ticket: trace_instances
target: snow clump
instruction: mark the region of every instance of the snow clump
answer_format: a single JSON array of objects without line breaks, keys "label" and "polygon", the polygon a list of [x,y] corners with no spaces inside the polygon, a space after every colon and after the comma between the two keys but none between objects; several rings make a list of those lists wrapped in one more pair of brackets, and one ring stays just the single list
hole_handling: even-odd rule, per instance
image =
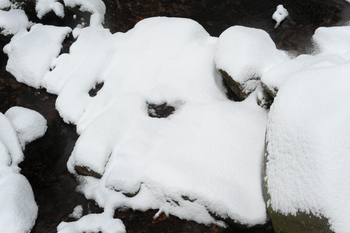
[{"label": "snow clump", "polygon": [[276,10],[272,16],[272,20],[273,18],[276,22],[275,27],[274,25],[275,30],[280,24],[289,14],[287,10],[282,6],[284,5],[278,5],[276,9]]},{"label": "snow clump", "polygon": [[34,194],[28,181],[23,175],[19,174],[20,169],[18,165],[24,158],[23,151],[25,143],[32,141],[39,137],[43,136],[47,128],[45,119],[37,112],[25,108],[17,107],[12,107],[4,114],[0,113],[0,201],[0,229],[4,232],[29,232],[34,225],[37,217],[38,209],[34,199]]}]

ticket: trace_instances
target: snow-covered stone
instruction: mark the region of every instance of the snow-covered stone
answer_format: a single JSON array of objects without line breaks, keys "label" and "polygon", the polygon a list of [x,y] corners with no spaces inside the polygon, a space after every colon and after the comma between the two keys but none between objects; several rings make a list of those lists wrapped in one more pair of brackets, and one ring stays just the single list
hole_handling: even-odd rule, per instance
[{"label": "snow-covered stone", "polygon": [[217,69],[221,72],[223,78],[226,82],[235,96],[236,100],[240,101],[245,99],[249,94],[255,90],[260,83],[261,76],[266,72],[279,64],[289,59],[285,52],[276,49],[276,46],[268,34],[264,31],[260,29],[249,28],[240,26],[233,26],[223,32],[220,36],[216,45],[215,61]]},{"label": "snow-covered stone", "polygon": [[304,230],[321,229],[341,233],[348,232],[350,220],[350,207],[348,199],[350,192],[350,156],[349,132],[350,106],[346,101],[349,97],[350,80],[348,76],[350,71],[350,64],[333,65],[299,72],[287,79],[279,90],[269,113],[266,138],[267,148],[266,181],[268,196],[267,204],[276,232],[300,232]]}]

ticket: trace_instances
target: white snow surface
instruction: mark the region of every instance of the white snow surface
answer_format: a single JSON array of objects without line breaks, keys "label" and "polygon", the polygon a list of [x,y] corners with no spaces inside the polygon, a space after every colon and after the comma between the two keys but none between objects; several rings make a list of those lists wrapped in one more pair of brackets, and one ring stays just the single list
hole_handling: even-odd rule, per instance
[{"label": "white snow surface", "polygon": [[0,33],[6,36],[10,35],[14,35],[21,31],[26,31],[26,28],[30,26],[30,24],[26,15],[24,11],[19,9],[11,9],[8,11],[0,10]]},{"label": "white snow surface", "polygon": [[34,140],[43,136],[46,131],[47,127],[47,122],[45,118],[39,113],[33,110],[21,107],[13,107],[6,111],[5,116],[10,120],[12,125],[16,131],[20,144],[24,150],[25,145],[30,142]]},{"label": "white snow surface", "polygon": [[268,33],[260,29],[249,28],[241,26],[233,26],[224,31],[219,37],[217,44],[217,49],[215,55],[215,60],[217,68],[226,71],[233,79],[244,87],[244,91],[247,93],[253,92],[260,82],[260,77],[267,71],[281,63],[289,59],[286,53],[277,49],[274,43],[268,34]]},{"label": "white snow surface", "polygon": [[[236,26],[229,28],[217,38],[212,37],[197,23],[188,19],[158,17],[140,21],[130,32],[112,34],[101,26],[106,7],[100,0],[64,0],[65,5],[71,7],[80,6],[80,10],[92,12],[90,27],[75,29],[76,42],[70,47],[70,53],[58,56],[61,42],[71,29],[35,24],[28,33],[25,26],[7,26],[15,35],[4,50],[9,56],[7,68],[18,80],[34,87],[44,87],[50,92],[58,95],[56,106],[63,120],[77,125],[77,130],[80,135],[67,165],[70,172],[75,173],[75,166],[87,167],[103,177],[78,176],[82,182],[78,189],[105,209],[105,213],[85,216],[73,223],[60,223],[58,232],[110,231],[109,224],[118,226],[113,232],[125,232],[122,223],[111,215],[113,208],[126,207],[142,210],[152,209],[202,223],[225,225],[221,220],[214,219],[212,213],[250,226],[265,223],[267,219],[263,190],[263,157],[266,123],[268,150],[266,178],[271,199],[269,203],[274,210],[286,214],[294,214],[298,211],[312,212],[329,218],[333,230],[340,233],[350,229],[350,210],[347,198],[350,194],[349,165],[348,121],[350,112],[344,102],[348,97],[350,64],[349,27],[319,28],[313,38],[318,50],[312,55],[304,55],[291,59],[284,51],[279,51],[267,33],[261,30]],[[27,141],[16,134],[16,128],[5,115],[0,115],[1,128],[7,129],[0,132],[0,161],[3,167],[18,173],[17,164],[24,158],[20,147]],[[244,102],[234,102],[227,100],[220,76],[215,68],[224,70],[249,92],[253,92]],[[267,112],[255,103],[261,82],[276,95],[267,121]],[[168,118],[152,118],[148,116],[147,103],[161,104],[165,102],[176,109]],[[105,84],[95,97],[90,96],[89,91],[100,83]]]},{"label": "white snow surface", "polygon": [[57,1],[59,0],[37,0],[36,4],[35,9],[37,13],[37,17],[40,19],[46,14],[51,11],[55,11],[53,12],[58,16],[62,18],[64,17],[64,8],[62,4]]},{"label": "white snow surface", "polygon": [[314,34],[312,38],[314,43],[316,44],[317,52],[324,54],[336,54],[340,56],[345,56],[348,60],[350,57],[349,53],[350,49],[350,26],[339,26],[337,27],[322,27],[317,29]]},{"label": "white snow surface", "polygon": [[[349,90],[350,86],[350,81],[348,77],[350,70],[348,55],[350,48],[344,46],[349,38],[349,27],[338,27],[329,29],[319,28],[314,37],[320,52],[315,56],[305,56],[295,59],[294,63],[289,62],[290,66],[286,64],[280,66],[280,75],[290,72],[284,82],[280,85],[279,90],[269,113],[266,138],[268,157],[267,155],[266,178],[268,190],[271,197],[268,204],[276,211],[285,214],[295,214],[299,211],[327,217],[333,231],[339,233],[346,233],[350,227],[350,205],[348,199],[350,192],[350,184],[349,180],[350,174],[350,146],[348,136],[350,132],[350,107],[345,100],[350,98]],[[339,49],[333,44],[334,34],[339,36]],[[291,70],[296,68],[296,72],[292,74]],[[289,71],[285,71],[287,67]]]},{"label": "white snow surface", "polygon": [[275,30],[280,24],[289,14],[287,10],[288,9],[285,9],[283,5],[278,5],[276,9],[276,10],[272,16],[272,20],[273,18],[276,22],[275,27],[274,26]]},{"label": "white snow surface", "polygon": [[0,0],[0,9],[8,8],[11,7],[11,2],[8,0]]},{"label": "white snow surface", "polygon": [[68,27],[59,27],[36,24],[31,27],[30,32],[23,31],[12,37],[11,42],[4,47],[4,52],[8,55],[9,59],[6,68],[9,72],[15,76],[17,80],[31,86],[38,88],[42,87],[42,82],[43,76],[52,68],[52,62],[55,57],[57,57],[60,51],[62,42],[66,36],[72,30]]},{"label": "white snow surface", "polygon": [[[90,27],[82,29],[77,40],[70,48],[70,54],[63,54],[52,62],[54,69],[46,74],[41,83],[48,91],[58,94],[56,106],[64,120],[76,124],[80,136],[68,163],[69,170],[73,173],[76,165],[88,167],[104,176],[100,179],[85,177],[80,188],[87,197],[95,199],[104,208],[114,208],[126,206],[139,210],[155,209],[187,219],[191,219],[203,223],[214,223],[225,225],[221,221],[214,219],[210,212],[222,217],[228,217],[243,224],[252,225],[265,223],[267,219],[262,189],[262,167],[266,118],[266,111],[257,106],[255,93],[243,103],[235,103],[227,99],[214,63],[217,38],[212,38],[197,22],[187,19],[161,17],[143,20],[127,33],[112,34],[107,30],[100,27]],[[150,118],[147,112],[147,103],[160,104],[164,102],[174,106],[176,111],[167,118]],[[90,97],[88,93],[96,84],[104,82],[104,86],[95,97]],[[24,41],[17,46],[23,46],[29,42]],[[138,193],[132,198],[125,196]]]},{"label": "white snow surface", "polygon": [[[34,225],[38,212],[38,208],[35,202],[33,192],[29,183],[25,177],[19,173],[20,169],[18,165],[24,158],[20,142],[30,142],[43,134],[46,129],[46,121],[43,125],[43,117],[38,113],[31,110],[19,107],[12,107],[4,114],[0,113],[0,199],[0,228],[2,232],[14,233],[29,232]],[[29,126],[31,124],[36,127]]]},{"label": "white snow surface", "polygon": [[92,232],[115,233],[126,233],[125,227],[120,219],[115,219],[104,213],[100,214],[91,214],[84,216],[76,222],[62,222],[57,226],[58,233],[76,233]]}]

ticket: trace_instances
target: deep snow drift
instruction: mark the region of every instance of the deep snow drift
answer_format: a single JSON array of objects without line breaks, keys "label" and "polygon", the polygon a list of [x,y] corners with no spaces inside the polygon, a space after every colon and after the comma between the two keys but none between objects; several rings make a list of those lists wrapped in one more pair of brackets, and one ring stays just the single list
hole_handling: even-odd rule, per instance
[{"label": "deep snow drift", "polygon": [[[9,56],[7,68],[18,80],[34,87],[43,87],[58,96],[56,106],[62,118],[67,122],[75,124],[80,135],[67,165],[70,172],[76,174],[81,182],[79,190],[105,208],[105,213],[85,216],[72,223],[61,222],[58,232],[78,232],[92,230],[107,232],[126,232],[122,222],[113,218],[114,208],[127,207],[140,210],[159,209],[158,215],[162,212],[202,223],[225,225],[223,219],[229,218],[239,223],[251,226],[265,223],[268,219],[264,198],[263,180],[265,131],[267,125],[268,150],[266,179],[271,197],[269,204],[275,210],[285,214],[301,211],[311,211],[330,219],[333,228],[337,233],[350,228],[348,218],[350,210],[347,206],[346,196],[350,190],[346,183],[338,182],[343,176],[347,177],[350,164],[345,155],[350,153],[346,140],[347,128],[340,125],[347,123],[348,113],[346,104],[339,100],[347,98],[348,81],[345,76],[349,69],[349,27],[342,27],[317,30],[313,39],[321,53],[290,58],[283,52],[278,50],[266,33],[260,30],[236,26],[228,29],[218,38],[211,37],[198,23],[188,19],[158,17],[141,21],[129,32],[112,34],[101,26],[105,9],[102,1],[65,1],[66,6],[81,5],[81,9],[90,11],[93,15],[90,26],[85,28],[79,27],[74,29],[36,24],[26,31],[30,24],[27,19],[13,26],[3,21],[9,34],[15,34],[4,50]],[[227,100],[218,69],[223,69],[252,94],[241,103]],[[267,88],[269,93],[276,97],[267,124],[268,112],[257,104],[257,97],[262,95],[262,87]],[[58,56],[62,40],[71,30],[77,39],[71,47],[69,53]],[[159,105],[168,105],[174,110],[169,116],[158,118],[155,110],[150,108]],[[39,15],[50,9],[60,11],[56,1],[50,1],[50,5],[43,5],[37,9]],[[104,84],[95,97],[88,92],[99,84]],[[82,217],[78,208],[73,216]],[[308,125],[309,119],[319,118]],[[337,193],[342,193],[341,198],[336,199]],[[110,225],[118,226],[112,231]],[[43,44],[51,49],[42,49]],[[329,77],[339,73],[339,77]],[[303,202],[294,198],[303,198]]]}]

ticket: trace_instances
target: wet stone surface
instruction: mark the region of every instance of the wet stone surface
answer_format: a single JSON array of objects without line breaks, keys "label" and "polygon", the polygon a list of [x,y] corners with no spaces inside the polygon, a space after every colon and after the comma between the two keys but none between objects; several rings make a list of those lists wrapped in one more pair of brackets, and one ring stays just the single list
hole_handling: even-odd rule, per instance
[{"label": "wet stone surface", "polygon": [[[192,18],[201,24],[212,36],[219,36],[224,30],[233,25],[240,25],[264,29],[268,32],[278,47],[296,54],[305,53],[312,50],[310,39],[315,29],[321,26],[341,25],[349,20],[350,14],[349,4],[341,0],[311,0],[307,1],[301,0],[235,0],[231,1],[223,0],[177,0],[173,1],[165,0],[104,0],[107,7],[105,27],[110,28],[111,32],[125,32],[133,27],[139,21],[145,18],[155,16],[168,16]],[[12,106],[20,106],[29,108],[37,111],[45,117],[48,123],[48,130],[44,136],[27,145],[25,151],[25,161],[20,164],[22,174],[26,176],[32,186],[39,209],[37,221],[31,233],[57,232],[56,227],[62,221],[75,221],[69,216],[77,205],[82,205],[84,215],[90,213],[99,213],[103,211],[91,200],[86,200],[83,195],[76,192],[77,180],[67,171],[66,163],[78,137],[74,126],[63,122],[55,108],[56,96],[49,94],[44,90],[38,90],[17,82],[13,76],[6,72],[5,67],[7,60],[1,49],[0,54],[0,111],[3,113]],[[190,221],[185,221],[175,217],[162,214],[156,219],[152,218],[158,210],[151,210],[144,212],[129,210],[116,210],[115,217],[121,219],[130,233],[153,232],[183,232],[234,233],[238,232],[265,233],[274,233],[271,222],[259,228],[243,229],[236,227],[221,228],[217,226],[207,226]],[[66,9],[66,19],[60,19],[50,13],[44,17],[42,23],[54,25],[67,25],[73,27],[77,24],[89,21],[78,15],[73,21],[73,13]],[[148,113],[150,117],[167,117],[174,112],[175,108],[166,103],[159,104],[148,103]],[[273,29],[275,22],[270,18],[278,5],[282,3],[290,14],[277,29]],[[64,42],[62,53],[69,53],[69,46],[74,42],[73,38],[69,37]],[[102,88],[103,84],[98,84],[89,93],[92,98]],[[34,12],[27,12],[31,21],[39,22]],[[8,38],[0,42],[0,49],[8,42]]]}]

